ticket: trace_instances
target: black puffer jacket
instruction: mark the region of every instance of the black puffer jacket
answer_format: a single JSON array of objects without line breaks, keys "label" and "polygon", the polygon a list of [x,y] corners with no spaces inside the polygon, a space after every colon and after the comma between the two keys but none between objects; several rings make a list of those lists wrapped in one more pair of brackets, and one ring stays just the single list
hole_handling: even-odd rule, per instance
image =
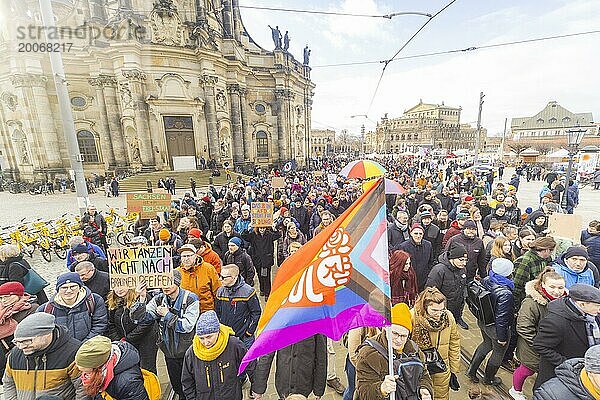
[{"label": "black puffer jacket", "polygon": [[405,230],[401,230],[395,222],[393,223],[389,223],[387,227],[388,243],[388,250],[390,253],[396,250],[399,250],[402,243],[410,238],[408,226]]},{"label": "black puffer jacket", "polygon": [[120,342],[112,342],[121,350],[121,355],[114,367],[114,376],[105,391],[114,399],[125,400],[150,400],[144,387],[144,383],[139,364],[140,359],[137,351],[133,345],[127,342]]},{"label": "black puffer jacket", "polygon": [[240,248],[234,253],[227,251],[222,258],[223,262],[223,265],[230,264],[235,264],[239,267],[240,275],[245,279],[243,280],[251,286],[254,286],[254,276],[256,275],[256,271],[252,259],[248,254],[245,249]]},{"label": "black puffer jacket", "polygon": [[401,244],[399,249],[410,254],[412,268],[415,270],[419,291],[423,290],[426,281],[434,261],[433,256],[432,244],[428,241],[423,239],[419,245],[411,238]]},{"label": "black puffer jacket", "polygon": [[323,396],[326,384],[327,366],[327,346],[325,336],[318,334],[301,341],[259,358],[256,367],[252,384],[252,391],[259,394],[264,394],[266,390],[273,359],[277,354],[275,380],[275,386],[280,398],[284,398],[291,394],[297,393],[308,397],[312,392],[316,396]]},{"label": "black puffer jacket", "polygon": [[437,260],[442,249],[441,243],[443,236],[441,233],[440,228],[432,223],[427,226],[423,225],[424,230],[425,230],[423,238],[431,243],[433,252],[433,260]]},{"label": "black puffer jacket", "polygon": [[229,210],[226,208],[222,208],[222,209],[213,211],[211,219],[210,229],[213,233],[215,235],[222,231],[224,221],[228,218],[229,214]]},{"label": "black puffer jacket", "polygon": [[250,254],[256,269],[265,268],[271,268],[274,264],[274,242],[278,240],[281,236],[279,232],[269,228],[267,228],[264,234],[258,232],[253,230],[250,231],[246,230],[242,233],[242,238],[250,243]]},{"label": "black puffer jacket", "polygon": [[[90,253],[88,259],[84,261],[88,261],[92,263],[96,269],[97,270],[102,271],[108,273],[108,262],[106,258],[102,257],[99,256],[94,253]],[[74,262],[70,264],[69,268],[73,273],[75,270],[75,268],[79,262],[78,261],[74,261]]]},{"label": "black puffer jacket", "polygon": [[[195,355],[193,346],[187,350],[184,359],[181,380],[183,390],[187,399],[202,400],[243,400],[242,385],[237,375],[239,366],[243,358],[246,353],[246,349],[241,341],[236,336],[229,336],[227,345],[222,353],[215,359],[211,361],[204,361],[200,359]],[[253,361],[246,370],[247,373],[252,374],[252,368],[255,363]]]},{"label": "black puffer jacket", "polygon": [[486,258],[485,247],[482,240],[478,237],[470,238],[463,232],[449,239],[445,249],[450,249],[454,243],[460,243],[467,249],[468,259],[466,266],[468,280],[472,280],[477,273],[483,278],[487,275],[486,265]]},{"label": "black puffer jacket", "polygon": [[555,376],[555,368],[567,359],[583,357],[589,346],[586,330],[585,316],[577,309],[570,298],[564,297],[548,303],[548,314],[540,321],[537,333],[533,342],[533,348],[540,356],[540,363],[538,377],[535,384],[536,388]]},{"label": "black puffer jacket", "polygon": [[447,257],[447,253],[443,253],[439,258],[439,263],[433,267],[427,279],[425,286],[438,288],[446,297],[447,301],[447,308],[454,314],[461,310],[465,300],[465,290],[467,279],[466,269],[457,268],[451,264]]},{"label": "black puffer jacket", "polygon": [[156,322],[150,319],[144,319],[145,308],[141,307],[137,309],[137,315],[132,315],[131,310],[126,308],[124,304],[120,304],[117,308],[108,311],[108,336],[111,340],[116,341],[123,339],[132,344],[138,351],[141,361],[141,366],[145,369],[155,372],[156,370],[157,339],[158,329]]},{"label": "black puffer jacket", "polygon": [[215,237],[212,245],[213,249],[219,256],[223,261],[225,253],[228,251],[228,243],[231,238],[236,237],[241,238],[241,236],[236,233],[232,231],[230,236],[225,233],[226,232],[221,232]]},{"label": "black puffer jacket", "polygon": [[494,309],[496,334],[499,341],[506,342],[514,320],[514,298],[511,289],[494,281],[491,277],[488,276],[482,280],[482,284],[491,294]]},{"label": "black puffer jacket", "polygon": [[580,378],[581,371],[584,367],[584,358],[574,358],[566,361],[556,368],[556,377],[546,382],[534,393],[533,400],[586,400],[595,398],[592,395],[583,385]]},{"label": "black puffer jacket", "polygon": [[300,230],[306,236],[308,235],[309,231],[310,219],[310,215],[307,209],[303,206],[299,207],[291,207],[290,212],[291,216],[296,219],[296,220],[300,225]]}]

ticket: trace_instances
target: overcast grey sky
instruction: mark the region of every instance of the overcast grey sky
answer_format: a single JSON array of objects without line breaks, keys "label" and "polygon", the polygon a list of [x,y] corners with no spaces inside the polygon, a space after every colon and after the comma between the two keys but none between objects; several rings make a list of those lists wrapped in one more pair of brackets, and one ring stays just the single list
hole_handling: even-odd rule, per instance
[{"label": "overcast grey sky", "polygon": [[[501,133],[506,118],[534,115],[553,99],[573,112],[593,112],[596,120],[600,119],[600,79],[597,66],[600,60],[600,34],[559,39],[542,42],[398,61],[389,64],[371,109],[368,108],[383,66],[379,63],[338,67],[318,67],[329,64],[389,59],[427,18],[419,16],[400,16],[392,19],[358,18],[288,13],[284,12],[242,9],[244,24],[255,41],[270,51],[273,47],[267,24],[278,25],[283,32],[289,30],[291,38],[290,51],[301,61],[303,46],[308,43],[311,49],[312,80],[316,83],[313,111],[313,128],[347,129],[356,134],[363,122],[369,128],[375,127],[373,123],[363,118],[349,118],[354,114],[369,114],[369,119],[377,121],[386,112],[393,118],[420,101],[438,103],[463,107],[462,122],[476,122],[479,92],[484,91],[486,95],[482,122],[490,134]],[[411,55],[600,29],[600,1],[596,0],[458,0],[429,24],[399,56]],[[241,5],[246,5],[375,14],[385,14],[402,11],[420,11],[433,14],[450,1],[428,0],[401,1],[347,0],[336,1],[312,0],[299,2],[292,0],[240,0]]]}]

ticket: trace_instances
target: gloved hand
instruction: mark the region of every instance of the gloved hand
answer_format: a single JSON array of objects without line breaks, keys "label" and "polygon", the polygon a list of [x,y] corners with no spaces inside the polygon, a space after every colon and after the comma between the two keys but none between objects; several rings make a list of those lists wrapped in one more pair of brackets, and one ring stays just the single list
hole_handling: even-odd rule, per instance
[{"label": "gloved hand", "polygon": [[386,396],[393,392],[395,392],[396,388],[396,384],[395,377],[391,375],[386,375],[383,382],[381,384],[380,389],[382,393]]},{"label": "gloved hand", "polygon": [[460,389],[460,385],[457,376],[453,373],[451,373],[450,379],[449,386],[453,391],[457,391]]}]

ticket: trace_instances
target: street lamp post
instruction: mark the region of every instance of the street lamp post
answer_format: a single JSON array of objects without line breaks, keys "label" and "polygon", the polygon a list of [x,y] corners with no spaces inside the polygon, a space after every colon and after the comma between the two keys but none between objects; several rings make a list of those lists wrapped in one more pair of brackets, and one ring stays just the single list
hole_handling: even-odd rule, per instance
[{"label": "street lamp post", "polygon": [[562,206],[563,210],[566,210],[568,201],[568,190],[572,172],[572,167],[574,156],[578,153],[578,148],[586,131],[587,130],[578,128],[576,129],[570,129],[566,131],[567,135],[569,158],[568,164],[566,181],[566,185],[562,199]]}]

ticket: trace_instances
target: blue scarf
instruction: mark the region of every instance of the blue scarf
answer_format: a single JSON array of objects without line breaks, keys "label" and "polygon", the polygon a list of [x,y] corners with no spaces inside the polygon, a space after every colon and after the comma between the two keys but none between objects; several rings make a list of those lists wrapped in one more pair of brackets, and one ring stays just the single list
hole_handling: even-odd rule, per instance
[{"label": "blue scarf", "polygon": [[496,273],[492,270],[490,268],[489,275],[491,281],[500,285],[505,286],[512,290],[514,290],[514,282],[510,279]]}]

